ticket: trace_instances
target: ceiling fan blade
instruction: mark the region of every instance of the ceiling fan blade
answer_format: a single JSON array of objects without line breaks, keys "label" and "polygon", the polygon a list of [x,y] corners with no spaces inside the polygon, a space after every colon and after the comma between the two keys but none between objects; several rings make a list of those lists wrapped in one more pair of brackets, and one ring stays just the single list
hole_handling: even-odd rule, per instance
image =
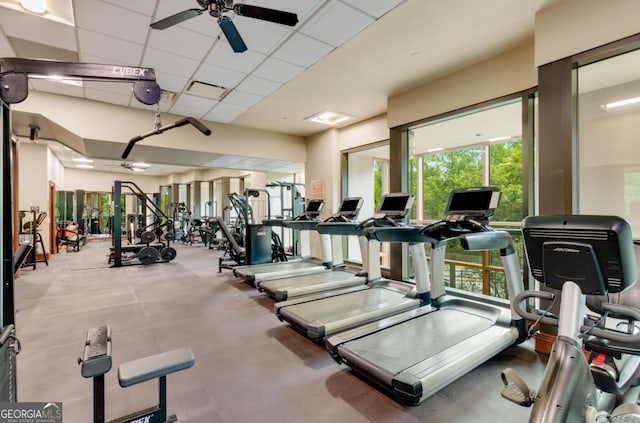
[{"label": "ceiling fan blade", "polygon": [[239,53],[246,51],[247,47],[238,31],[236,27],[230,18],[224,16],[219,19],[219,25],[221,29],[231,46],[234,52]]},{"label": "ceiling fan blade", "polygon": [[236,4],[233,9],[236,14],[247,17],[259,19],[272,22],[290,26],[295,26],[298,22],[297,14],[278,10],[244,4]]},{"label": "ceiling fan blade", "polygon": [[155,22],[149,25],[151,28],[161,30],[165,29],[197,16],[201,15],[205,9],[188,9]]}]

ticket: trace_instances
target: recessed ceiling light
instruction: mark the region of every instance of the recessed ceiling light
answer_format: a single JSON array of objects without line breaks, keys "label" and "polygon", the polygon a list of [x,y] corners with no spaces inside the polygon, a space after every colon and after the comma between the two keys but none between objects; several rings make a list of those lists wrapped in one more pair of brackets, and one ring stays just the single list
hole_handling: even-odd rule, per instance
[{"label": "recessed ceiling light", "polygon": [[324,111],[315,114],[304,119],[306,120],[327,125],[333,126],[353,118],[353,117],[345,114],[329,111]]},{"label": "recessed ceiling light", "polygon": [[94,169],[94,166],[89,164],[80,164],[75,166],[76,168],[85,169]]},{"label": "recessed ceiling light", "polygon": [[72,160],[73,162],[82,163],[93,163],[93,160],[85,158],[73,158]]},{"label": "recessed ceiling light", "polygon": [[438,148],[433,148],[426,150],[427,153],[431,153],[439,151],[441,151],[444,149],[440,147],[436,147]]},{"label": "recessed ceiling light", "polygon": [[635,98],[631,98],[618,101],[609,103],[606,104],[601,106],[604,110],[608,111],[622,107],[640,103],[640,97],[633,97]]},{"label": "recessed ceiling light", "polygon": [[145,169],[137,167],[131,167],[131,170],[135,172],[144,172],[145,170]]},{"label": "recessed ceiling light", "polygon": [[142,168],[142,169],[150,167],[150,165],[146,163],[142,162],[137,162],[132,164],[133,167]]},{"label": "recessed ceiling light", "polygon": [[29,11],[34,13],[43,14],[47,12],[47,4],[46,0],[20,0],[20,3],[25,10]]}]

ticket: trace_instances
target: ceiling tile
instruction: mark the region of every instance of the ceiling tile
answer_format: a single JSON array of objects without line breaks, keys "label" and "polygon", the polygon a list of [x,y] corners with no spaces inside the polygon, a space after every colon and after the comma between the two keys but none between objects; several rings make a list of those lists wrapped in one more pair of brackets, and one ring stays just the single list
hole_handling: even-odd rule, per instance
[{"label": "ceiling tile", "polygon": [[[92,31],[111,35],[122,39],[141,44],[145,42],[149,28],[150,20],[149,16],[133,12],[101,1],[93,0],[75,1],[76,11],[76,22],[78,27],[87,29]],[[113,26],[117,22],[117,28]]]},{"label": "ceiling tile", "polygon": [[133,1],[129,0],[102,0],[104,1],[125,9],[128,9],[138,13],[150,16],[152,15],[156,5],[156,0],[137,0]]},{"label": "ceiling tile", "polygon": [[179,56],[163,51],[151,48],[147,48],[142,62],[143,66],[166,70],[165,72],[178,76],[189,78],[199,65],[198,61]]},{"label": "ceiling tile", "polygon": [[247,110],[247,108],[242,106],[235,105],[227,103],[219,103],[216,107],[203,118],[206,120],[228,123]]},{"label": "ceiling tile", "polygon": [[111,64],[120,65],[118,64],[127,65],[131,65],[131,63],[126,63],[120,60],[114,59],[109,59],[104,57],[83,53],[81,53],[79,58],[80,62],[89,63],[107,64]]},{"label": "ceiling tile", "polygon": [[192,95],[188,94],[181,94],[173,104],[178,106],[204,110],[208,112],[211,108],[217,104],[218,102],[214,100],[202,97]]},{"label": "ceiling tile", "polygon": [[268,59],[261,65],[257,68],[254,74],[260,77],[281,83],[285,83],[299,74],[303,72],[305,68],[277,59],[272,57]]},{"label": "ceiling tile", "polygon": [[137,66],[140,62],[143,52],[143,45],[130,42],[79,28],[78,31],[79,49],[80,53],[98,56]]},{"label": "ceiling tile", "polygon": [[28,14],[19,12],[4,7],[0,7],[0,20],[4,35],[19,38],[68,50],[77,51],[77,46],[75,32],[73,27]]},{"label": "ceiling tile", "polygon": [[252,50],[248,50],[241,54],[233,52],[228,43],[218,42],[214,46],[210,53],[205,57],[205,62],[211,64],[244,73],[248,73],[254,69],[259,63],[265,59],[265,55]]},{"label": "ceiling tile", "polygon": [[337,1],[333,1],[323,8],[307,22],[303,25],[300,31],[317,39],[332,44],[330,45],[339,46],[375,21],[373,18],[349,6]]},{"label": "ceiling tile", "polygon": [[160,85],[161,89],[173,92],[180,93],[185,87],[188,81],[188,78],[172,75],[156,70],[156,82]]},{"label": "ceiling tile", "polygon": [[228,95],[223,99],[223,103],[231,103],[231,104],[243,106],[248,108],[254,105],[263,99],[263,97],[258,95],[243,92],[234,90]]},{"label": "ceiling tile", "polygon": [[282,83],[277,82],[265,79],[250,75],[237,86],[236,89],[237,90],[262,96],[267,96],[276,91],[280,87],[282,86]]},{"label": "ceiling tile", "polygon": [[333,50],[333,46],[314,39],[302,34],[298,33],[291,37],[274,53],[274,57],[308,68],[321,58]]},{"label": "ceiling tile", "polygon": [[238,72],[218,66],[209,64],[203,64],[195,74],[193,79],[203,82],[227,88],[235,87],[246,75],[246,74]]},{"label": "ceiling tile", "polygon": [[378,0],[374,1],[368,0],[341,0],[344,2],[349,4],[358,9],[367,13],[377,19],[379,18],[395,7],[406,0]]},{"label": "ceiling tile", "polygon": [[249,49],[265,54],[269,54],[279,46],[288,36],[292,34],[293,30],[286,26],[274,23],[246,17],[238,16],[233,21],[245,43]]},{"label": "ceiling tile", "polygon": [[196,32],[188,30],[178,26],[165,30],[151,30],[148,42],[148,46],[182,56],[200,60],[206,55],[216,38],[206,36]]}]

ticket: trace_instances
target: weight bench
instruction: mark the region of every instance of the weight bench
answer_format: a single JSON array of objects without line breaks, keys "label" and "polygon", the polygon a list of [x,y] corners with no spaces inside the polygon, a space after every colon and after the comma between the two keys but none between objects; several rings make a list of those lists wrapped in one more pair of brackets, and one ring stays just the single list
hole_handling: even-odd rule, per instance
[{"label": "weight bench", "polygon": [[[121,364],[118,369],[118,379],[121,387],[127,387],[153,379],[159,379],[159,405],[116,419],[110,423],[132,423],[136,422],[155,423],[168,423],[177,421],[175,414],[167,418],[166,403],[166,375],[192,367],[195,363],[195,358],[190,348],[181,348],[126,362]],[[94,377],[94,423],[104,423],[104,376],[111,368],[111,329],[108,325],[88,330],[83,359],[79,359],[82,377]]]}]

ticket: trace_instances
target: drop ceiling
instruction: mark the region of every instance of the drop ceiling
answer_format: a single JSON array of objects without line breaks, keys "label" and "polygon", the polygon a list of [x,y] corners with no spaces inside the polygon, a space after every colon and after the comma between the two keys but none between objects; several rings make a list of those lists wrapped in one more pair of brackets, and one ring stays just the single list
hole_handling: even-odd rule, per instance
[{"label": "drop ceiling", "polygon": [[[236,2],[288,11],[298,14],[299,24],[291,27],[229,14],[248,47],[245,53],[234,53],[214,19],[206,13],[164,30],[149,29],[150,23],[184,10],[198,7],[196,0],[49,0],[50,7],[63,17],[51,20],[21,11],[16,0],[0,0],[0,15],[0,56],[58,59],[154,67],[161,88],[176,95],[166,97],[160,103],[160,111],[199,119],[306,137],[325,130],[325,126],[304,119],[323,110],[334,110],[354,117],[343,126],[386,113],[388,97],[533,40],[534,13],[557,0],[535,0],[524,2],[509,0],[453,0],[244,0]],[[79,87],[38,80],[31,82],[31,89],[77,97],[129,107],[153,110],[133,98],[129,85],[88,82]],[[273,171],[301,169],[303,164],[264,160],[259,158],[220,156],[196,166],[250,166]],[[226,88],[223,98],[216,100],[190,94],[187,89],[195,81]],[[197,160],[191,152],[180,152],[181,161]],[[121,164],[109,157],[95,157],[99,159],[112,159],[111,167],[117,169]],[[157,163],[179,166],[185,165],[170,160]]]}]

